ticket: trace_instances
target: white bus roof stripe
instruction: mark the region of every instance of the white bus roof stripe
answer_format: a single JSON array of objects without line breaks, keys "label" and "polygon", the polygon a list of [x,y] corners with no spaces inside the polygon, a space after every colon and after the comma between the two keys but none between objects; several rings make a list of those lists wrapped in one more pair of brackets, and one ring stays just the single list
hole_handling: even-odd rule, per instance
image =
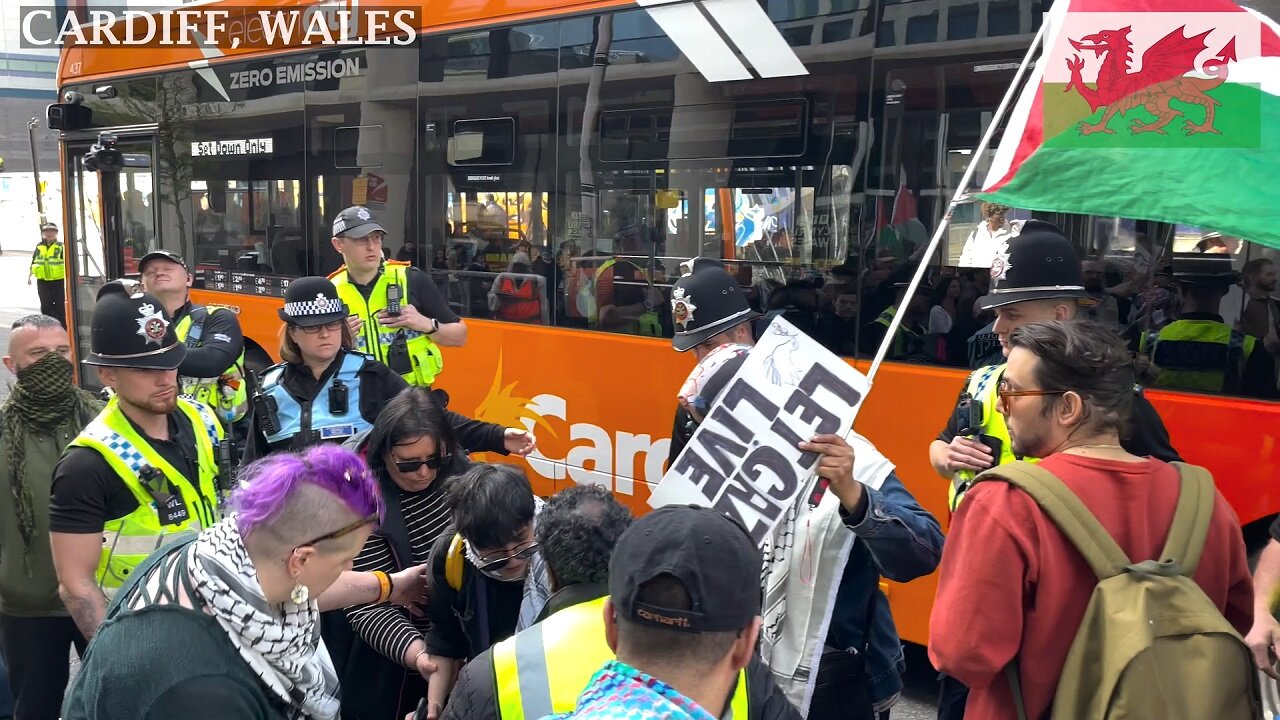
[{"label": "white bus roof stripe", "polygon": [[699,9],[693,3],[668,4],[662,1],[638,0],[638,2],[697,69],[710,82],[717,82],[752,79],[751,74]]},{"label": "white bus roof stripe", "polygon": [[761,76],[767,78],[807,75],[808,71],[763,9],[756,0],[703,0],[702,5]]}]

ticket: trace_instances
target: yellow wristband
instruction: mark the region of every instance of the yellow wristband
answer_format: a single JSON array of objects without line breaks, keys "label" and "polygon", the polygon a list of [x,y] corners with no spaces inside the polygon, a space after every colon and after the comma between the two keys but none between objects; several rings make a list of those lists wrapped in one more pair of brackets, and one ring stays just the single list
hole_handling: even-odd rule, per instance
[{"label": "yellow wristband", "polygon": [[379,597],[376,602],[379,604],[387,602],[391,595],[391,583],[388,575],[384,571],[377,570],[372,573],[378,580],[380,588]]}]

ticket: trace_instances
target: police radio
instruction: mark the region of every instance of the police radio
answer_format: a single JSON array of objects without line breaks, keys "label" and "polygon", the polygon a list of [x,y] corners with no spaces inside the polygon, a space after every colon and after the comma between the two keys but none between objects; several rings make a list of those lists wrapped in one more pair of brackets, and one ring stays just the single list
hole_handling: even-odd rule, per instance
[{"label": "police radio", "polygon": [[277,433],[281,430],[278,415],[278,406],[274,398],[264,393],[261,384],[258,380],[255,373],[250,371],[253,384],[256,389],[253,400],[253,412],[257,419],[257,423],[263,434],[269,436]]},{"label": "police radio", "polygon": [[397,316],[401,314],[401,302],[402,298],[400,285],[397,283],[390,283],[386,290],[386,313],[391,316]]},{"label": "police radio", "polygon": [[335,378],[329,392],[329,409],[331,414],[336,415],[344,415],[348,412],[349,393],[347,385],[343,383],[341,379]]}]

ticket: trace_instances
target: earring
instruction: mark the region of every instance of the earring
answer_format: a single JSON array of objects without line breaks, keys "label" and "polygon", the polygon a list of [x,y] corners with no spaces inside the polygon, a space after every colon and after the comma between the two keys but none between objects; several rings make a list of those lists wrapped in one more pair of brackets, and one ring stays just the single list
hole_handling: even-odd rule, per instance
[{"label": "earring", "polygon": [[297,605],[301,605],[306,604],[309,598],[309,589],[304,584],[298,583],[293,589],[290,596],[291,601]]}]

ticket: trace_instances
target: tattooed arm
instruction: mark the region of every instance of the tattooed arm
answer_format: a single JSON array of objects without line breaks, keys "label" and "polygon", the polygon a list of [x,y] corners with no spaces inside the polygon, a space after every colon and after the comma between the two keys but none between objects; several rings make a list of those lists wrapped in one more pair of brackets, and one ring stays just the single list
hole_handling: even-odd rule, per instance
[{"label": "tattooed arm", "polygon": [[102,534],[76,534],[55,532],[50,534],[53,559],[59,582],[59,594],[77,626],[87,641],[91,639],[104,618],[107,600],[94,578],[102,546]]}]

